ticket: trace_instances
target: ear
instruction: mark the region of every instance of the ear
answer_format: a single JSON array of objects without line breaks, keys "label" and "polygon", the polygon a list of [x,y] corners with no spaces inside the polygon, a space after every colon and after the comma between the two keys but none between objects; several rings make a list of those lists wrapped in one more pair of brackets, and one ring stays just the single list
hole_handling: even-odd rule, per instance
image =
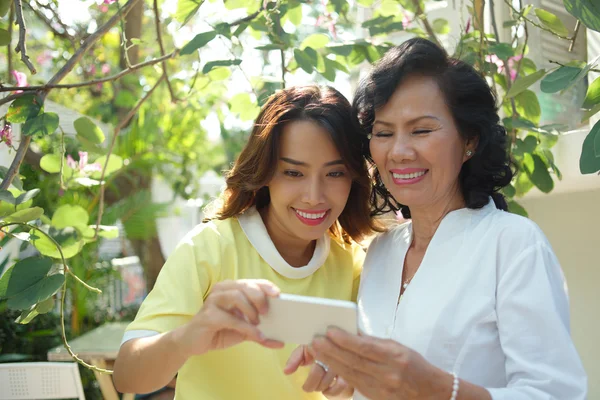
[{"label": "ear", "polygon": [[478,146],[479,138],[480,137],[475,137],[473,138],[468,140],[466,143],[465,147],[465,151],[463,155],[463,163],[467,161],[468,159],[472,158],[476,151]]}]

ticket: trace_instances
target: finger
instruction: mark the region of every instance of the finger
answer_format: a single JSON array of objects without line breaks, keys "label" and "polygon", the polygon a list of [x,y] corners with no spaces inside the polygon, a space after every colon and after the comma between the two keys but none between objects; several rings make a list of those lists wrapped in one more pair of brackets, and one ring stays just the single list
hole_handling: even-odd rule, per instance
[{"label": "finger", "polygon": [[222,285],[220,290],[231,291],[239,291],[243,293],[251,304],[253,305],[260,314],[265,314],[268,310],[268,302],[267,297],[277,297],[279,294],[279,288],[267,280],[257,280],[251,279],[247,280],[227,281]]},{"label": "finger", "polygon": [[250,340],[259,343],[266,341],[267,339],[256,326],[242,319],[238,318],[223,310],[217,309],[213,318],[214,324],[218,330],[229,329],[237,332],[245,336],[246,340]]},{"label": "finger", "polygon": [[255,306],[251,303],[244,293],[240,290],[233,289],[231,290],[218,292],[213,294],[212,301],[217,307],[229,313],[237,314],[234,310],[236,309],[243,314],[244,318],[249,322],[256,325],[259,321],[259,313]]},{"label": "finger", "polygon": [[334,383],[328,388],[322,392],[324,395],[331,396],[338,396],[342,394],[346,395],[348,397],[352,395],[353,390],[343,378],[338,376]]},{"label": "finger", "polygon": [[322,392],[328,389],[334,382],[335,377],[336,379],[336,373],[330,368],[325,374],[321,380],[315,391]]},{"label": "finger", "polygon": [[266,339],[262,341],[261,340],[260,344],[265,347],[272,349],[276,349],[283,348],[285,345],[285,343],[276,340],[270,339]]},{"label": "finger", "polygon": [[405,347],[397,342],[364,335],[354,335],[335,327],[330,327],[327,332],[326,336],[334,343],[341,348],[374,361],[379,361],[384,360],[403,351]]},{"label": "finger", "polygon": [[294,373],[301,366],[307,364],[305,346],[299,346],[293,351],[288,360],[284,368],[284,373],[287,375]]},{"label": "finger", "polygon": [[321,366],[317,364],[313,364],[310,370],[306,380],[302,387],[305,392],[312,392],[317,390],[321,381],[326,374],[325,370]]},{"label": "finger", "polygon": [[382,364],[374,362],[355,353],[342,348],[326,337],[318,336],[311,342],[310,350],[316,359],[320,360],[326,364],[340,375],[344,377],[358,371],[370,376],[375,379],[384,372]]}]

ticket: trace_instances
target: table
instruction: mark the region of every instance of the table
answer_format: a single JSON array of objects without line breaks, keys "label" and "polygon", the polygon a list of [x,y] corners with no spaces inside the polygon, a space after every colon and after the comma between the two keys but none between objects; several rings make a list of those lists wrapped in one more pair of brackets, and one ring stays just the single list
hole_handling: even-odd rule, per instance
[{"label": "table", "polygon": [[[116,358],[124,332],[130,322],[114,322],[104,324],[78,337],[68,341],[72,351],[80,358],[86,362],[103,369],[111,369]],[[105,400],[118,400],[119,396],[114,386],[111,375],[93,371],[99,383],[100,389]],[[72,361],[72,358],[63,345],[60,345],[48,351],[48,361]],[[134,400],[134,394],[123,394],[123,400]]]}]

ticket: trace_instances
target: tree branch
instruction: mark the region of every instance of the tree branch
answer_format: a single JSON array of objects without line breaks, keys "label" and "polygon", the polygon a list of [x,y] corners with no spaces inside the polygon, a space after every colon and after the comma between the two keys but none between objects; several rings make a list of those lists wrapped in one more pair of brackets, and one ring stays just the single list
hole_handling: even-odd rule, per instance
[{"label": "tree branch", "polygon": [[[10,42],[7,48],[7,71],[8,79],[6,80],[10,80],[11,74],[12,69],[13,71],[12,62],[12,53],[11,46]],[[14,17],[14,3],[11,3],[8,24],[8,34],[10,39],[8,40],[12,40],[13,25]]]},{"label": "tree branch", "polygon": [[[129,0],[119,13],[112,17],[93,34],[88,37],[82,44],[82,45],[60,70],[52,77],[48,83],[50,85],[55,85],[59,82],[70,72],[83,56],[87,50],[115,25],[120,19],[122,14],[126,14],[139,0]],[[14,159],[11,164],[5,177],[0,185],[0,189],[7,189],[11,184],[13,179],[18,173],[21,164],[29,146],[31,140],[31,136],[22,136],[20,144]],[[4,104],[14,98],[20,97],[25,92],[17,94],[10,95],[0,101],[0,104]],[[15,0],[15,9],[18,1],[20,7],[20,0]],[[43,92],[42,96],[44,99],[48,92]]]},{"label": "tree branch", "polygon": [[439,46],[443,48],[436,35],[426,16],[421,7],[419,0],[413,0],[413,4],[415,5],[416,11],[416,16],[422,23],[425,29],[431,40]]},{"label": "tree branch", "polygon": [[581,22],[578,18],[574,29],[574,33],[568,50],[570,53],[573,50],[575,43],[579,30]]},{"label": "tree branch", "polygon": [[[53,21],[44,15],[43,11],[33,7],[30,3],[25,3],[34,13],[52,32],[56,36],[65,39],[69,40],[73,48],[76,48],[75,41],[74,37],[69,34],[66,27],[62,21],[59,21],[58,24],[62,27],[64,31],[62,33],[53,26]],[[54,11],[55,10],[51,10],[55,16]],[[50,7],[43,7],[48,9]],[[38,2],[35,3],[39,6]]]},{"label": "tree branch", "polygon": [[[165,57],[165,52],[162,37],[160,22],[160,17],[158,5],[158,0],[153,0],[153,6],[155,17],[155,25],[157,34],[157,38],[160,50],[161,56]],[[163,70],[162,72],[166,82],[170,95],[172,103],[176,103],[179,99],[175,95],[171,84],[168,78],[167,63],[168,62],[164,61],[162,63]]]},{"label": "tree branch", "polygon": [[519,15],[522,19],[528,22],[542,30],[546,31],[554,35],[555,36],[565,40],[569,40],[569,41],[573,40],[572,38],[561,35],[556,33],[540,24],[537,23],[530,19],[525,16],[522,15],[522,13],[515,9],[513,5],[511,4],[510,0],[504,0],[504,1],[512,10],[514,12]]},{"label": "tree branch", "polygon": [[0,92],[6,92],[20,90],[25,91],[46,91],[52,89],[69,89],[95,85],[98,84],[116,80],[124,76],[144,67],[162,62],[175,56],[178,52],[174,52],[159,58],[149,60],[132,66],[114,75],[89,81],[70,84],[49,84],[34,86],[18,87],[14,86],[10,87],[0,87]]},{"label": "tree branch", "polygon": [[280,49],[281,67],[281,75],[282,85],[282,89],[285,89],[286,85],[285,78],[286,69],[285,62],[285,57],[284,50],[282,49]]},{"label": "tree branch", "polygon": [[134,108],[130,110],[126,116],[118,123],[114,130],[113,136],[106,156],[106,160],[101,173],[100,182],[100,192],[99,209],[97,219],[95,235],[97,239],[102,217],[104,210],[104,201],[105,187],[104,180],[106,171],[116,140],[119,135],[121,130],[125,127],[130,120],[137,112],[142,104],[151,96],[153,92],[165,78],[164,73],[157,81],[153,87],[145,94],[143,98],[138,101]]},{"label": "tree branch", "polygon": [[23,18],[22,11],[22,7],[21,0],[14,0],[14,4],[16,15],[16,21],[19,26],[19,40],[17,46],[14,50],[18,53],[21,52],[21,59],[28,68],[32,74],[36,74],[37,72],[35,68],[32,63],[31,63],[27,54],[26,43],[26,35],[27,29]]}]

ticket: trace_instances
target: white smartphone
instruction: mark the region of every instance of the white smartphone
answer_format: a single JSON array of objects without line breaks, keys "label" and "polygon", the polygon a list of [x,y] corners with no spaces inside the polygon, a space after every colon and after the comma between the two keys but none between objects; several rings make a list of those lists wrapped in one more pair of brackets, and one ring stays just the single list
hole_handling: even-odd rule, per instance
[{"label": "white smartphone", "polygon": [[258,327],[267,338],[276,340],[286,343],[299,344],[309,344],[316,335],[324,335],[330,326],[335,326],[353,334],[358,334],[357,321],[357,304],[350,301],[338,300],[281,293],[278,298],[269,298],[269,310],[267,314],[259,317],[260,321]]}]

